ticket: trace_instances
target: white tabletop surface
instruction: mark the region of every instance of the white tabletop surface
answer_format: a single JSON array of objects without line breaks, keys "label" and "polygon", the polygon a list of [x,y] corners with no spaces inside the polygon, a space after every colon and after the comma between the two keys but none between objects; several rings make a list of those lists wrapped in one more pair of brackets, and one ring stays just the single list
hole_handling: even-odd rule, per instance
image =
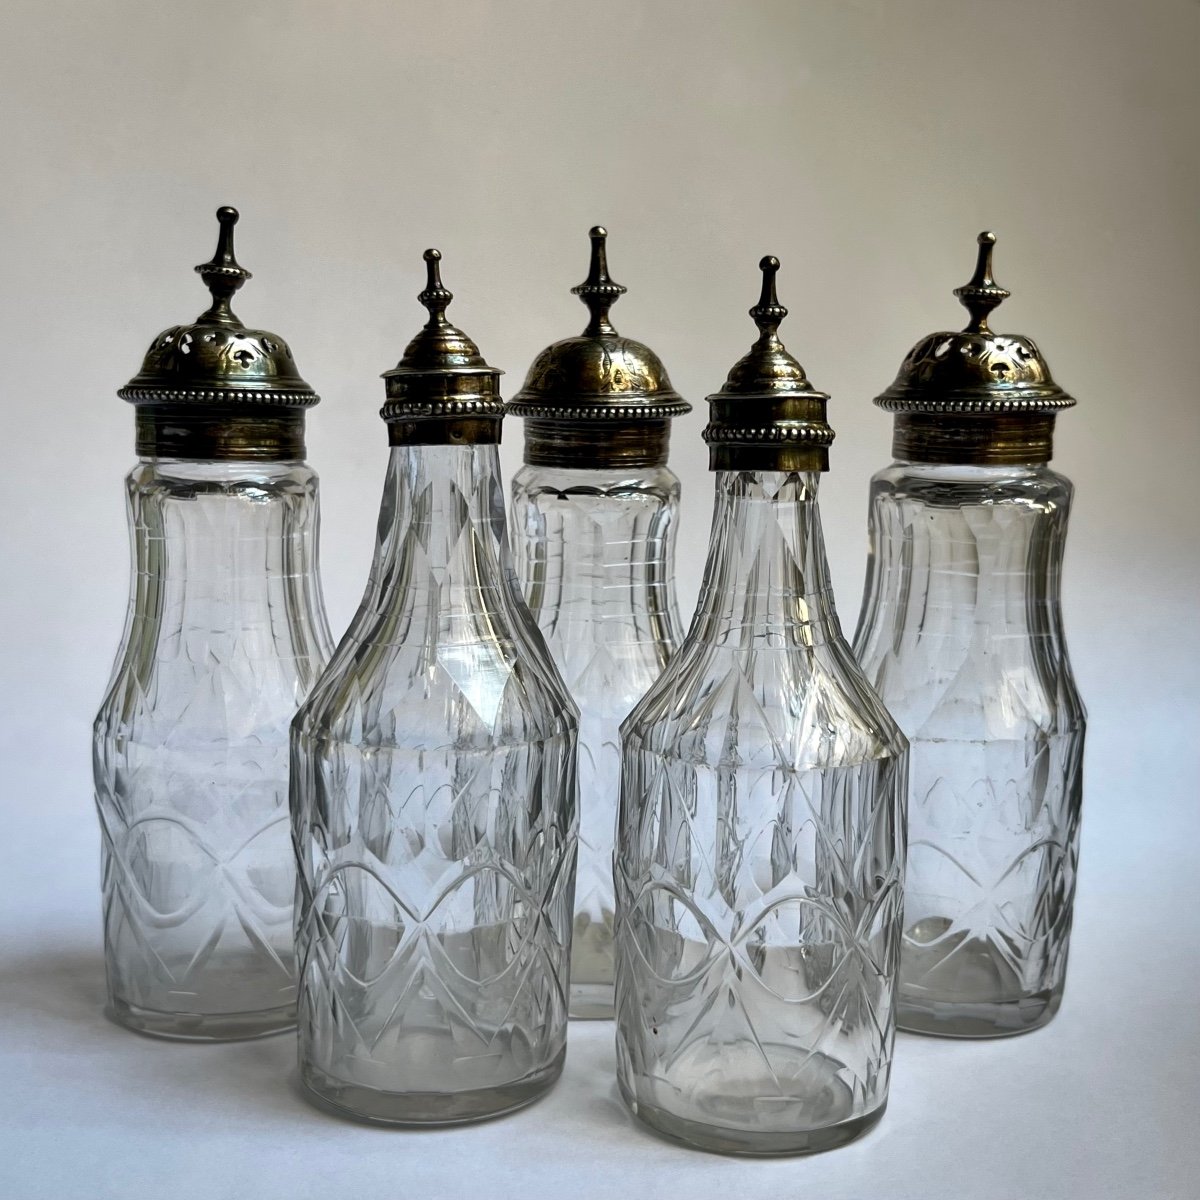
[{"label": "white tabletop surface", "polygon": [[313,1110],[298,1092],[291,1036],[230,1045],[172,1044],[131,1035],[103,1018],[96,831],[85,796],[72,812],[63,805],[17,823],[6,847],[0,961],[0,1194],[6,1200],[93,1200],[354,1197],[604,1198],[626,1196],[926,1200],[1055,1200],[1060,1197],[1174,1200],[1200,1196],[1200,1029],[1196,936],[1200,928],[1194,807],[1170,788],[1126,795],[1119,755],[1099,746],[1091,808],[1085,820],[1079,899],[1065,1004],[1050,1027],[1025,1037],[968,1044],[902,1035],[898,1038],[890,1108],[876,1129],[849,1147],[809,1158],[737,1161],[678,1148],[644,1131],[626,1114],[616,1094],[611,1022],[572,1024],[565,1077],[546,1100],[514,1116],[478,1126],[429,1133],[362,1128]]},{"label": "white tabletop surface", "polygon": [[[606,1],[205,0],[191,5],[122,0],[0,0],[0,461],[0,1200],[675,1200],[1200,1200],[1200,565],[1196,534],[1200,417],[1197,377],[1200,7],[1194,0]],[[613,272],[630,291],[615,311],[622,332],[648,340],[696,411],[676,423],[670,461],[684,482],[679,571],[685,617],[698,587],[712,508],[702,404],[748,344],[758,256],[781,257],[786,342],[833,398],[834,469],[821,486],[824,525],[842,617],[852,629],[864,569],[866,479],[888,461],[889,421],[869,406],[916,338],[959,317],[950,290],[969,274],[977,230],[998,231],[997,278],[1014,292],[997,327],[1033,334],[1080,405],[1058,423],[1055,463],[1077,483],[1064,592],[1073,661],[1090,715],[1077,915],[1064,1007],[1046,1030],[994,1044],[898,1038],[890,1111],[860,1142],[810,1159],[735,1161],[670,1146],[636,1126],[615,1097],[611,1025],[574,1025],[563,1081],[540,1105],[486,1126],[422,1133],[367,1129],[316,1112],[297,1094],[291,1037],[219,1047],[139,1039],[103,1019],[97,824],[91,801],[90,726],[118,640],[129,578],[120,477],[133,461],[133,417],[112,392],[135,371],[155,331],[197,313],[203,292],[189,268],[212,253],[214,208],[241,208],[237,250],[256,277],[237,300],[246,321],[284,332],[324,402],[309,417],[308,446],[322,478],[322,564],[333,627],[344,628],[365,580],[386,456],[378,378],[416,329],[424,246],[445,249],[452,313],[505,376],[509,397],[541,347],[582,327],[583,310],[566,292],[583,274],[587,227],[600,220],[612,231]],[[505,434],[506,479],[520,463],[520,430]]]}]

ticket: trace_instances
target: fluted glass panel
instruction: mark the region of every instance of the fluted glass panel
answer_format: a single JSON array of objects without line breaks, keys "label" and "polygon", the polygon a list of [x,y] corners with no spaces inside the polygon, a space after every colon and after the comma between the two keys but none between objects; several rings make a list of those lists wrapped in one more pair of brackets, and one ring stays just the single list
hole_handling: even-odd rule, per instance
[{"label": "fluted glass panel", "polygon": [[1058,584],[1072,492],[1070,482],[1047,467],[957,467],[897,463],[875,476],[871,496],[872,553],[856,650],[864,669],[911,742],[908,862],[899,1018],[901,1028],[953,1036],[992,1036],[1026,1031],[1050,1020],[1061,1003],[1075,889],[1085,716],[1072,676],[1062,626]]},{"label": "fluted glass panel", "polygon": [[414,1124],[465,1121],[505,1112],[537,1097],[557,1079],[564,1058],[576,835],[576,713],[515,584],[508,560],[495,446],[393,448],[380,516],[378,547],[363,603],[325,673],[293,725],[292,806],[300,874],[298,949],[301,958],[300,1059],[303,1082],[322,1102],[366,1120]]},{"label": "fluted glass panel", "polygon": [[886,1103],[892,1049],[903,857],[904,740],[868,685],[841,634],[831,596],[816,503],[816,474],[721,472],[705,579],[693,625],[675,657],[623,726],[623,776],[616,865],[618,926],[618,1072],[622,1093],[635,1114],[670,1136],[711,1149],[764,1154],[819,1150],[845,1142],[878,1120]]},{"label": "fluted glass panel", "polygon": [[95,723],[94,760],[97,805],[101,824],[105,941],[110,1013],[139,1031],[194,1039],[220,1039],[274,1032],[294,1024],[296,984],[292,939],[292,908],[295,874],[287,826],[288,724],[328,656],[330,643],[316,571],[317,478],[304,463],[246,464],[143,460],[126,480],[135,566],[129,613],[112,681]]},{"label": "fluted glass panel", "polygon": [[680,638],[674,583],[674,540],[678,517],[679,481],[665,466],[614,471],[572,470],[526,465],[513,480],[513,549],[518,578],[536,620],[580,711],[579,785],[581,801],[579,851],[571,973],[571,1017],[611,1017],[613,1013],[613,847],[620,782],[619,725],[661,672]]}]

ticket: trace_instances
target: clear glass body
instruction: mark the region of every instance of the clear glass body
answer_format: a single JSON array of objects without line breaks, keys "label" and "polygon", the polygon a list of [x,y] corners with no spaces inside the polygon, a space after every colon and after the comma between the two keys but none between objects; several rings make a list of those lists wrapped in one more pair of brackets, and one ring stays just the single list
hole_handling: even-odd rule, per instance
[{"label": "clear glass body", "polygon": [[816,499],[816,473],[719,472],[711,544],[696,615],[679,651],[623,726],[623,774],[617,846],[617,1053],[620,1090],[633,1112],[662,1133],[705,1149],[756,1155],[824,1150],[849,1140],[878,1120],[886,1104],[892,1049],[904,845],[905,741],[865,679],[842,636],[831,595]]},{"label": "clear glass body", "polygon": [[678,478],[664,466],[617,470],[577,470],[525,465],[513,479],[513,547],[518,581],[580,712],[579,788],[581,800],[579,850],[572,950],[570,1016],[580,1018],[613,1017],[614,948],[613,851],[621,773],[620,724],[660,674],[679,641],[680,629],[674,584],[674,544],[680,489]]},{"label": "clear glass body", "polygon": [[577,825],[575,764],[577,713],[518,589],[508,556],[496,445],[394,447],[380,514],[376,555],[362,605],[293,726],[292,809],[300,879],[297,942],[301,963],[299,1050],[302,1081],[321,1103],[363,1120],[396,1124],[453,1123],[497,1115],[533,1101],[553,1084],[564,1063]]},{"label": "clear glass body", "polygon": [[287,809],[288,729],[298,705],[315,680],[331,648],[317,571],[318,477],[302,462],[245,463],[142,459],[126,479],[134,574],[127,623],[111,682],[94,726],[94,775],[101,830],[105,945],[110,1016],[137,1031],[186,1039],[229,1039],[278,1032],[295,1024],[296,985],[291,933],[295,876]]},{"label": "clear glass body", "polygon": [[971,467],[896,463],[873,477],[870,506],[871,552],[856,650],[865,671],[911,741],[908,859],[898,1021],[902,1029],[953,1036],[992,1036],[1024,1032],[1050,1020],[1061,1002],[1075,887],[1085,716],[1067,658],[1060,604],[1060,570],[1073,486],[1048,467]]}]

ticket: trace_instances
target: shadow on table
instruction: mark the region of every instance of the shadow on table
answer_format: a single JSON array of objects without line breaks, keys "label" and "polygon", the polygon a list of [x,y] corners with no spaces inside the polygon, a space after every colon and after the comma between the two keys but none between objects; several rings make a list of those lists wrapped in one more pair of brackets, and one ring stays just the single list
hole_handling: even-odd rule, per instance
[{"label": "shadow on table", "polygon": [[[362,1125],[313,1106],[296,1069],[294,1035],[288,1033],[262,1039],[222,1043],[191,1043],[137,1035],[108,1020],[104,1013],[106,994],[103,954],[100,946],[73,945],[7,951],[0,956],[0,1024],[7,1046],[0,1049],[0,1062],[7,1052],[75,1056],[91,1064],[90,1076],[104,1095],[114,1124],[124,1121],[123,1093],[143,1091],[168,1111],[189,1110],[203,1127],[262,1117],[329,1128],[331,1121],[387,1133],[389,1127]],[[617,1095],[611,1036],[590,1037],[574,1022],[565,1075],[546,1097],[525,1110],[534,1129],[545,1121],[535,1113],[545,1105],[559,1108],[592,1131],[603,1129],[616,1144],[637,1128]],[[421,1131],[452,1133],[457,1125]],[[522,1114],[514,1114],[506,1120],[522,1121]],[[392,1133],[412,1132],[390,1127]]]},{"label": "shadow on table", "polygon": [[102,949],[76,945],[5,953],[0,960],[0,1022],[10,1049],[20,1052],[79,1055],[98,1068],[114,1098],[113,1119],[120,1119],[119,1093],[131,1089],[148,1088],[166,1104],[176,1102],[231,1117],[248,1109],[293,1120],[307,1116],[320,1123],[323,1119],[302,1101],[295,1079],[295,1042],[291,1033],[244,1042],[206,1043],[175,1041],[136,1034],[108,1020],[104,1012],[106,992]]},{"label": "shadow on table", "polygon": [[99,948],[72,946],[4,955],[0,964],[0,1022],[10,1028],[18,1021],[34,1020],[39,1023],[62,1021],[72,1025],[96,1023],[104,1024],[105,981],[103,955]]}]

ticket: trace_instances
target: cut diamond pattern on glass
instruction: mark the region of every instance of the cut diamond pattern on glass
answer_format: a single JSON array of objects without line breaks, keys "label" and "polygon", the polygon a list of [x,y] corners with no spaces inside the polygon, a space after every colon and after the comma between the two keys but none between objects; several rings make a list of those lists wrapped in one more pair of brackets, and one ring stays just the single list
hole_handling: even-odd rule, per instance
[{"label": "cut diamond pattern on glass", "polygon": [[289,839],[287,807],[288,725],[330,648],[315,567],[316,476],[301,464],[146,463],[136,468],[127,481],[136,571],[127,628],[108,694],[96,719],[94,745],[96,796],[102,836],[105,941],[110,1010],[117,1019],[145,1033],[203,1039],[254,1036],[294,1024],[295,986],[292,915],[295,874]]},{"label": "cut diamond pattern on glass", "polygon": [[293,819],[300,874],[297,945],[301,960],[300,1051],[302,1078],[323,1102],[364,1119],[390,1123],[440,1123],[487,1117],[531,1101],[554,1081],[563,1064],[576,843],[575,712],[506,566],[494,446],[397,448],[389,468],[377,555],[364,602],[328,669],[297,717],[293,732]]},{"label": "cut diamond pattern on glass", "polygon": [[525,465],[513,479],[513,550],[518,581],[580,712],[579,776],[581,808],[572,958],[571,1016],[608,1017],[613,1014],[613,848],[620,783],[620,723],[659,675],[679,640],[679,623],[674,592],[674,539],[680,482],[665,466],[620,471],[572,470]]},{"label": "cut diamond pattern on glass", "polygon": [[681,649],[623,726],[623,780],[616,866],[618,921],[618,1073],[623,1094],[633,1111],[667,1135],[712,1149],[759,1154],[815,1150],[846,1141],[876,1120],[886,1102],[894,1024],[894,991],[899,948],[906,745],[850,657],[830,602],[812,475],[720,473],[712,544],[697,616]]},{"label": "cut diamond pattern on glass", "polygon": [[872,557],[856,646],[860,661],[912,742],[908,861],[899,1020],[902,1027],[954,1036],[992,1036],[1037,1028],[1056,1013],[1063,991],[1076,872],[1085,718],[1067,658],[1059,599],[1059,576],[1071,495],[1070,483],[1047,468],[961,468],[901,464],[877,474],[872,487]]}]

